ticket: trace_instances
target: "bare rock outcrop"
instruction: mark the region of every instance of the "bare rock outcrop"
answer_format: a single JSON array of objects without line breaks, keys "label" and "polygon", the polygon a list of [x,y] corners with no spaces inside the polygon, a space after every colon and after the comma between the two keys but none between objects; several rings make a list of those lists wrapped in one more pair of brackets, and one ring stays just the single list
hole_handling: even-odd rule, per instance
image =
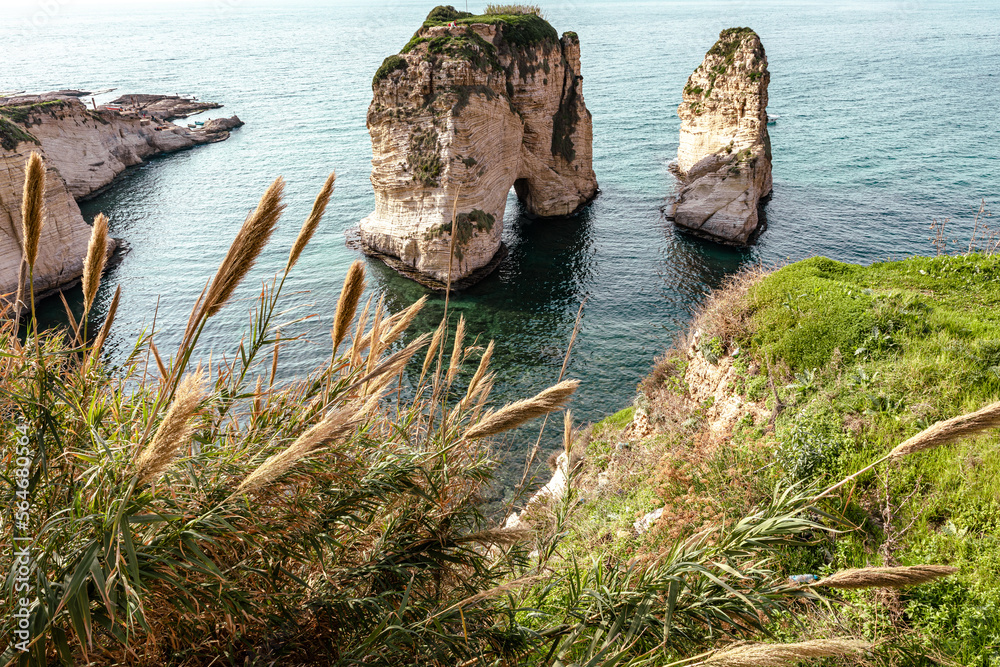
[{"label": "bare rock outcrop", "polygon": [[746,245],[760,225],[758,206],[772,191],[770,138],[767,129],[767,92],[769,80],[766,55],[758,36],[750,28],[731,28],[721,32],[718,41],[707,53],[703,62],[688,79],[678,113],[682,121],[676,167],[683,184],[668,214],[677,225],[697,235],[721,242]]},{"label": "bare rock outcrop", "polygon": [[579,40],[575,33],[558,34],[544,19],[534,15],[475,16],[446,7],[437,7],[399,55],[388,57],[375,75],[367,122],[373,145],[372,182],[376,199],[376,210],[360,223],[362,248],[387,260],[394,268],[435,288],[448,278],[453,211],[456,216],[455,251],[451,277],[459,284],[469,284],[490,271],[502,255],[501,232],[508,192],[513,185],[528,214],[538,217],[570,216],[592,200],[598,188],[592,165],[592,123],[583,99]]},{"label": "bare rock outcrop", "polygon": [[77,201],[93,195],[111,183],[115,177],[128,167],[140,164],[149,157],[227,138],[229,121],[221,126],[193,131],[169,123],[104,109],[90,110],[74,96],[41,97],[42,102],[26,102],[24,98],[9,98],[0,107],[0,271],[0,297],[16,292],[21,252],[21,226],[20,209],[26,160],[32,151],[37,151],[45,160],[47,171],[45,198],[45,219],[34,276],[35,293],[40,295],[75,282],[82,273],[82,261],[90,235],[90,226],[83,220]]},{"label": "bare rock outcrop", "polygon": [[128,94],[120,96],[110,103],[113,105],[122,106],[126,111],[144,112],[148,115],[164,120],[172,120],[178,118],[184,118],[208,110],[222,108],[222,104],[211,102],[201,102],[196,99],[178,96],[141,94]]}]

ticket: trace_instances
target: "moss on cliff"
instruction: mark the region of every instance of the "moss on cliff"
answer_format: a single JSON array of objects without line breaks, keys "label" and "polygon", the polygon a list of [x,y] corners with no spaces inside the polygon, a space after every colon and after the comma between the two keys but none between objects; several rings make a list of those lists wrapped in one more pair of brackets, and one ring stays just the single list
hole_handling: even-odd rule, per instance
[{"label": "moss on cliff", "polygon": [[[462,248],[474,237],[475,232],[486,233],[492,229],[495,223],[495,216],[478,209],[474,209],[470,212],[458,214],[454,222],[455,244],[455,256],[460,262],[463,258]],[[451,221],[429,229],[425,234],[425,239],[430,240],[451,233],[453,225]]]},{"label": "moss on cliff", "polygon": [[579,116],[577,106],[577,78],[568,67],[567,70],[568,84],[560,101],[560,105],[557,111],[553,116],[553,129],[551,145],[551,154],[560,155],[568,162],[572,162],[576,155],[572,136],[575,131]]},{"label": "moss on cliff", "polygon": [[393,55],[386,58],[376,72],[373,78],[372,83],[373,87],[381,81],[389,76],[389,74],[395,71],[407,68],[407,63],[405,59],[398,55]]},{"label": "moss on cliff", "polygon": [[31,123],[31,116],[36,113],[45,113],[54,116],[57,111],[67,106],[68,103],[63,100],[50,100],[50,101],[21,105],[0,106],[0,115],[16,123],[30,127]]},{"label": "moss on cliff", "polygon": [[438,25],[462,18],[474,16],[471,12],[461,11],[457,10],[454,6],[436,6],[428,15],[425,20],[425,24]]},{"label": "moss on cliff", "polygon": [[413,172],[413,180],[421,183],[426,187],[435,187],[439,185],[439,178],[444,168],[444,164],[440,156],[438,148],[438,133],[432,128],[427,130],[414,132],[411,136],[409,144],[409,152],[407,158],[407,167]]},{"label": "moss on cliff", "polygon": [[476,94],[481,95],[488,100],[494,100],[500,96],[491,88],[487,86],[477,85],[458,85],[452,87],[452,91],[456,94],[457,98],[452,108],[452,113],[457,116],[463,111],[468,104],[472,95]]},{"label": "moss on cliff", "polygon": [[751,29],[747,27],[738,27],[722,30],[717,41],[706,54],[708,56],[717,56],[723,59],[726,64],[732,64],[736,53],[745,39],[752,36],[757,37],[756,33]]},{"label": "moss on cliff", "polygon": [[6,150],[14,150],[20,142],[24,142],[41,143],[29,132],[28,132],[6,118],[0,116],[0,145]]},{"label": "moss on cliff", "polygon": [[464,60],[472,64],[474,68],[481,70],[489,68],[503,72],[502,67],[497,56],[496,47],[482,38],[469,27],[461,34],[448,34],[431,38],[420,36],[419,31],[403,48],[401,54],[410,53],[413,49],[422,44],[427,44],[427,53],[433,56],[445,56]]}]

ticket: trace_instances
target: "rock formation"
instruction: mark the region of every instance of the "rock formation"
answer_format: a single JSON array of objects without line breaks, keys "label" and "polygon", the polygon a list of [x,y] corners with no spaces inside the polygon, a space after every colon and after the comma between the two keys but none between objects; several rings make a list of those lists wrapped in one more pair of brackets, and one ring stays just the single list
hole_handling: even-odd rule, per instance
[{"label": "rock formation", "polygon": [[23,98],[8,98],[0,107],[0,297],[16,292],[21,251],[21,227],[20,208],[26,160],[32,151],[36,151],[45,159],[47,170],[45,219],[34,277],[35,293],[41,294],[73,284],[82,274],[82,262],[90,236],[90,227],[83,219],[76,201],[94,195],[128,167],[139,164],[149,157],[227,138],[229,127],[242,124],[236,117],[200,130],[193,131],[134,113],[120,113],[103,109],[90,110],[74,96],[41,96],[41,101],[25,102]]},{"label": "rock formation", "polygon": [[453,211],[457,218],[452,279],[459,285],[468,284],[489,273],[502,256],[501,230],[508,193],[512,185],[529,215],[544,217],[573,215],[593,198],[598,188],[592,165],[592,123],[583,99],[579,41],[575,33],[565,33],[560,39],[552,26],[536,15],[477,16],[438,6],[399,54],[388,57],[375,75],[367,122],[373,143],[372,180],[376,199],[376,210],[360,223],[362,249],[381,257],[403,273],[435,288],[448,278]]},{"label": "rock formation", "polygon": [[695,234],[723,242],[746,245],[759,225],[758,204],[772,192],[771,153],[766,111],[769,76],[765,52],[757,35],[747,27],[722,30],[718,41],[707,53],[703,62],[687,80],[678,114],[682,120],[677,165],[683,184],[669,214],[676,224]]}]

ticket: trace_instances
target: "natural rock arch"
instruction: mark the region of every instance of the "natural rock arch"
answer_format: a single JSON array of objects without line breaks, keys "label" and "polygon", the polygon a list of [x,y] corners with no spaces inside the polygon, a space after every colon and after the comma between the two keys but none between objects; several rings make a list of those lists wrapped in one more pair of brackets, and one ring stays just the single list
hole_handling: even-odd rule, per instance
[{"label": "natural rock arch", "polygon": [[[513,185],[528,214],[542,218],[573,215],[593,198],[598,188],[592,165],[592,123],[583,99],[579,38],[572,32],[559,38],[554,28],[537,15],[476,16],[447,7],[437,7],[399,55],[387,57],[373,79],[373,96],[367,122],[373,145],[372,182],[376,199],[376,210],[360,222],[361,246],[411,277],[436,287],[448,279],[450,261],[452,280],[469,283],[489,272],[502,255],[501,231],[508,193]],[[450,255],[453,211],[457,215],[454,258]]]}]

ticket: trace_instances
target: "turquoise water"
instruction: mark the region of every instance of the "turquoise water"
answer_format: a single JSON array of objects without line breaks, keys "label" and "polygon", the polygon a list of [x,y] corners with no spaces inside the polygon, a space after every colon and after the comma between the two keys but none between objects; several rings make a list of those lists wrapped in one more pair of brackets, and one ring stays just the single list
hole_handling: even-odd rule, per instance
[{"label": "turquoise water", "polygon": [[[508,206],[504,235],[512,253],[491,278],[452,299],[474,333],[497,341],[498,397],[517,398],[550,385],[557,377],[580,302],[586,298],[585,315],[567,375],[584,381],[572,407],[581,420],[597,419],[630,403],[637,383],[685,323],[706,292],[744,265],[778,263],[818,254],[863,263],[934,251],[928,240],[930,220],[950,216],[953,237],[966,239],[972,211],[982,198],[995,203],[999,173],[1000,9],[994,0],[979,2],[581,2],[544,2],[545,15],[559,31],[574,30],[581,36],[585,99],[594,119],[594,165],[602,193],[584,214],[573,220],[533,223],[519,217],[516,199]],[[317,317],[298,329],[310,335],[285,357],[288,372],[306,372],[327,353],[329,324],[345,270],[357,254],[345,246],[344,233],[373,209],[366,116],[372,75],[384,57],[402,47],[434,2],[249,3],[236,0],[158,4],[99,4],[65,1],[49,19],[38,11],[45,3],[19,3],[0,28],[0,90],[117,87],[117,92],[185,93],[222,103],[248,123],[228,141],[161,158],[127,172],[109,191],[82,207],[88,218],[103,210],[132,249],[108,275],[100,297],[98,317],[118,283],[124,294],[111,341],[117,355],[125,354],[156,308],[159,349],[172,350],[196,295],[215,268],[246,213],[275,176],[286,177],[290,205],[284,223],[239,296],[208,332],[206,349],[232,350],[260,280],[283,268],[287,250],[328,171],[338,170],[337,190],[322,227],[291,278],[286,303]],[[768,227],[754,248],[741,251],[692,240],[676,232],[658,210],[675,186],[667,166],[676,154],[680,90],[722,28],[747,24],[761,35],[770,63],[774,193],[766,209]],[[425,290],[369,260],[369,289],[397,307],[411,303]],[[430,331],[440,317],[442,302],[437,296],[416,328]],[[535,438],[522,432],[508,444],[517,455]],[[17,12],[36,17],[37,27],[25,22]]]}]

